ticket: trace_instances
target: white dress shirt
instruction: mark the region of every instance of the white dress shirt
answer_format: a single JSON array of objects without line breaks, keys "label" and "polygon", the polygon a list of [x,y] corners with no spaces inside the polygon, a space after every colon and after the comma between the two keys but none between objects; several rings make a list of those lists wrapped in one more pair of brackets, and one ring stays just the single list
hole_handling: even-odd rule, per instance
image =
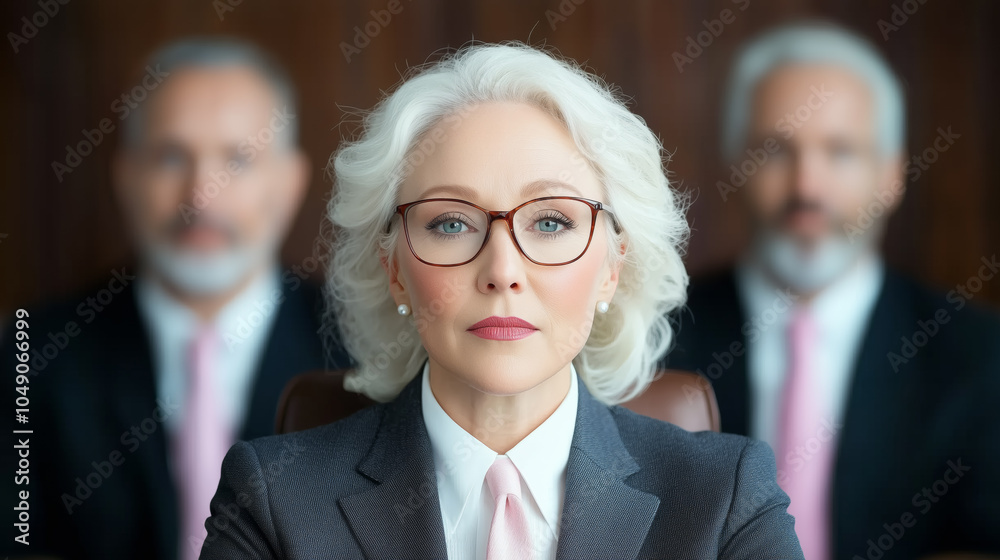
[{"label": "white dress shirt", "polygon": [[[422,386],[422,412],[433,451],[440,504],[448,555],[451,560],[485,559],[488,540],[495,504],[484,477],[499,455],[460,427],[442,408],[434,396],[429,383],[429,364],[424,364]],[[530,534],[538,560],[555,560],[560,516],[564,501],[566,471],[576,419],[578,400],[578,380],[575,368],[571,365],[571,385],[566,396],[558,407],[544,422],[506,453],[521,474],[521,493],[528,520]]]},{"label": "white dress shirt", "polygon": [[[877,256],[869,254],[864,257],[847,273],[817,294],[809,304],[817,329],[816,356],[809,358],[815,366],[814,374],[821,385],[822,407],[818,412],[838,438],[856,361],[884,278],[884,266]],[[782,289],[771,283],[756,264],[746,260],[737,267],[737,284],[749,327],[744,330],[755,334],[747,336],[747,362],[749,386],[752,402],[749,435],[766,442],[775,450],[779,434],[778,425],[782,402],[782,392],[788,366],[788,329],[796,302]]]},{"label": "white dress shirt", "polygon": [[[263,274],[221,309],[214,321],[219,340],[219,348],[214,356],[216,393],[221,398],[220,408],[234,430],[234,436],[238,437],[245,418],[253,387],[254,375],[258,367],[279,307],[274,294],[280,294],[279,270],[277,266]],[[149,331],[157,398],[179,406],[176,413],[169,416],[164,420],[168,433],[176,433],[184,414],[188,370],[190,366],[190,347],[200,325],[200,320],[195,313],[171,297],[158,282],[140,275],[136,282],[136,294],[140,314]]]}]

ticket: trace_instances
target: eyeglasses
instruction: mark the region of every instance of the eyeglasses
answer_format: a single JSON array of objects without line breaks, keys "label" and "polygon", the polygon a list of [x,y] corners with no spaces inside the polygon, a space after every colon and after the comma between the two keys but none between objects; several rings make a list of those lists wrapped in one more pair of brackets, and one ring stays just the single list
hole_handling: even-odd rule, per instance
[{"label": "eyeglasses", "polygon": [[460,199],[438,198],[420,200],[397,206],[396,213],[403,216],[404,232],[411,252],[420,261],[429,265],[446,267],[463,265],[475,259],[482,251],[489,239],[493,221],[502,220],[506,222],[518,250],[530,261],[538,265],[555,266],[570,264],[583,256],[590,245],[599,211],[608,212],[617,233],[621,230],[610,208],[598,201],[576,197],[553,196],[530,200],[509,211],[491,211]]}]

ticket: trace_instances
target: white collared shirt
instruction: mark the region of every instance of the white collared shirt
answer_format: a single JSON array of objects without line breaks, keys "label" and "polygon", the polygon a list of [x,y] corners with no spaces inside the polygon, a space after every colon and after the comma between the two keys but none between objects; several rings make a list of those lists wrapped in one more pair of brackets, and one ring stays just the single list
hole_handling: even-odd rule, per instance
[{"label": "white collared shirt", "polygon": [[[219,337],[219,346],[214,356],[216,392],[220,399],[220,408],[237,438],[245,419],[253,388],[254,375],[257,370],[279,308],[275,295],[280,293],[279,269],[275,266],[256,279],[231,301],[222,308],[213,321]],[[178,405],[177,411],[164,420],[168,433],[175,433],[179,427],[185,411],[185,393],[191,353],[191,344],[200,326],[200,321],[196,314],[170,296],[158,282],[140,275],[136,282],[136,294],[140,315],[146,324],[150,338],[157,398]]]},{"label": "white collared shirt", "polygon": [[[821,387],[821,410],[817,411],[838,436],[857,359],[884,278],[884,267],[877,255],[865,255],[850,271],[813,297],[810,306],[817,329],[816,355],[809,358]],[[787,292],[771,283],[756,264],[746,261],[737,268],[737,283],[745,315],[755,336],[747,336],[747,371],[751,400],[750,436],[767,442],[775,450],[779,436],[778,427],[783,387],[789,362],[788,332],[794,302]]]},{"label": "white collared shirt", "polygon": [[[429,383],[429,364],[425,363],[422,382],[422,412],[433,451],[440,504],[449,559],[484,559],[495,505],[485,477],[498,455],[458,425],[442,408],[434,396]],[[568,393],[556,410],[539,426],[506,453],[521,474],[521,494],[538,560],[555,560],[560,516],[564,501],[566,471],[576,420],[578,401],[578,380],[575,368],[571,365],[571,383]]]}]

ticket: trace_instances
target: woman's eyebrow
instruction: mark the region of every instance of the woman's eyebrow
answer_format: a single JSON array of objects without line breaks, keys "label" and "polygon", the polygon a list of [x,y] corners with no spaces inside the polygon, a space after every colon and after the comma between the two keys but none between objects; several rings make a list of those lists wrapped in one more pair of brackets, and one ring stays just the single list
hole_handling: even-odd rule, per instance
[{"label": "woman's eyebrow", "polygon": [[434,186],[424,191],[419,198],[422,199],[430,198],[434,195],[443,194],[465,199],[470,200],[475,199],[478,194],[476,190],[470,187],[461,185],[446,184]]},{"label": "woman's eyebrow", "polygon": [[581,192],[574,185],[557,180],[543,179],[527,183],[522,189],[522,195],[526,197],[532,196],[551,191],[560,191],[569,190],[576,196],[582,196]]},{"label": "woman's eyebrow", "polygon": [[[576,196],[583,196],[578,189],[572,185],[559,180],[547,179],[542,179],[529,182],[522,187],[521,194],[525,199],[553,192],[569,191]],[[452,196],[475,202],[479,197],[480,193],[475,189],[467,186],[455,184],[444,184],[431,187],[421,193],[420,200],[442,195]]]}]

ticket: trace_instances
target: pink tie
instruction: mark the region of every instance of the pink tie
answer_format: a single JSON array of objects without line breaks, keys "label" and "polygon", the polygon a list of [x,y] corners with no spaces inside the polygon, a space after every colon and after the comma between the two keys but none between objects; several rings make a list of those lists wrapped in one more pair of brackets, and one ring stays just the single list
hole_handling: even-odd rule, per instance
[{"label": "pink tie", "polygon": [[191,345],[190,364],[185,404],[180,428],[173,440],[173,460],[180,510],[179,557],[185,560],[197,559],[206,536],[205,522],[210,514],[209,504],[216,491],[220,477],[222,461],[228,449],[234,441],[233,433],[220,414],[213,373],[213,363],[215,352],[218,347],[218,338],[212,326],[205,326],[200,329]]},{"label": "pink tie", "polygon": [[500,454],[487,472],[486,479],[496,504],[490,531],[487,549],[487,560],[529,560],[533,558],[534,550],[530,539],[527,518],[521,497],[519,472],[507,456]]},{"label": "pink tie", "polygon": [[821,403],[813,360],[815,356],[817,329],[807,307],[795,311],[789,330],[790,366],[784,388],[777,459],[779,484],[790,497],[789,513],[795,517],[795,528],[806,560],[828,560],[830,553],[828,515],[832,460],[834,456],[835,436],[823,420],[824,408]]}]

